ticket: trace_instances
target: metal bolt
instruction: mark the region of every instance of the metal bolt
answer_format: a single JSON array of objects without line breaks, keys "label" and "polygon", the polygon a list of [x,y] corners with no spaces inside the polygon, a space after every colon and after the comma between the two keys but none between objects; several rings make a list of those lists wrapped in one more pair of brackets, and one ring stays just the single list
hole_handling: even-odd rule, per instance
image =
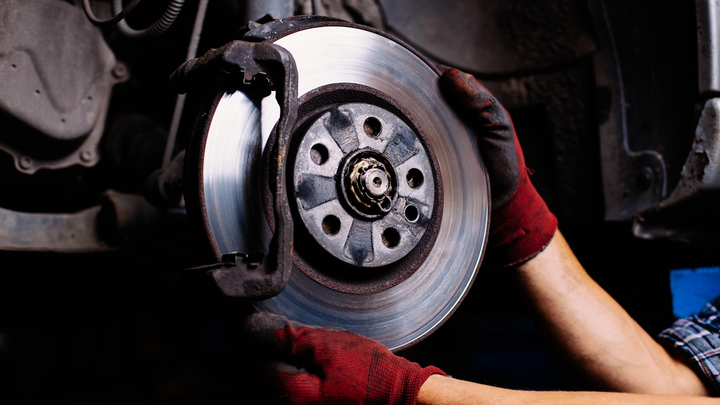
[{"label": "metal bolt", "polygon": [[26,169],[26,170],[32,167],[33,163],[33,159],[31,157],[27,156],[22,156],[20,159],[19,164],[22,169]]},{"label": "metal bolt", "polygon": [[374,196],[378,197],[384,194],[388,191],[389,185],[389,179],[387,174],[383,170],[377,169],[371,169],[363,176],[363,180],[366,188],[369,193]]},{"label": "metal bolt", "polygon": [[80,159],[84,162],[88,163],[92,161],[94,154],[92,150],[83,150],[80,154]]},{"label": "metal bolt", "polygon": [[118,62],[115,66],[112,71],[112,76],[117,79],[121,80],[127,77],[128,73],[128,70],[125,64],[121,62]]}]

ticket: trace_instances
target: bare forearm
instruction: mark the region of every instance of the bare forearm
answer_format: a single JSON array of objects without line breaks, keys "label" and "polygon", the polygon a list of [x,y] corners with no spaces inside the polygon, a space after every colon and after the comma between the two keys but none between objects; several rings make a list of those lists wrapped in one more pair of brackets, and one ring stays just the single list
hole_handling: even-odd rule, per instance
[{"label": "bare forearm", "polygon": [[622,307],[588,276],[558,231],[549,246],[537,256],[517,269],[520,282],[537,312],[537,319],[565,354],[602,388],[619,391],[642,393],[708,395],[705,386],[688,366],[675,359],[647,334],[627,313]]},{"label": "bare forearm", "polygon": [[510,405],[529,404],[538,405],[549,404],[560,405],[583,404],[617,404],[638,405],[642,404],[665,405],[688,405],[717,404],[717,399],[681,396],[671,396],[597,392],[544,392],[508,390],[435,375],[429,378],[421,388],[416,402],[420,405],[485,405]]}]

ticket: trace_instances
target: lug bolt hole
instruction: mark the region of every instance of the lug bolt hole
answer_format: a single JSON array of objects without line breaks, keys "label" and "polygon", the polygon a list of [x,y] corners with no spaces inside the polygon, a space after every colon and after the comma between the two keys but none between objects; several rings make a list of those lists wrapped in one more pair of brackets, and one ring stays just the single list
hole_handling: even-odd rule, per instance
[{"label": "lug bolt hole", "polygon": [[322,223],[322,227],[325,233],[329,235],[336,235],[340,230],[341,226],[341,222],[336,216],[332,215],[328,215],[323,219]]},{"label": "lug bolt hole", "polygon": [[424,182],[424,178],[423,173],[419,170],[414,168],[409,170],[406,177],[409,186],[414,189],[419,188]]},{"label": "lug bolt hole", "polygon": [[310,151],[310,155],[311,159],[315,164],[319,166],[324,164],[328,160],[329,156],[329,152],[327,148],[322,144],[318,143],[313,146]]},{"label": "lug bolt hole", "polygon": [[382,129],[382,125],[378,119],[373,117],[370,117],[365,120],[364,125],[364,129],[366,133],[369,137],[375,137],[379,135]]},{"label": "lug bolt hole", "polygon": [[416,206],[412,205],[408,205],[405,209],[404,213],[406,218],[409,222],[413,223],[417,221],[419,217],[419,212]]},{"label": "lug bolt hole", "polygon": [[389,248],[393,248],[397,247],[399,243],[401,238],[399,232],[394,228],[388,228],[383,231],[382,236],[382,240],[385,245]]}]

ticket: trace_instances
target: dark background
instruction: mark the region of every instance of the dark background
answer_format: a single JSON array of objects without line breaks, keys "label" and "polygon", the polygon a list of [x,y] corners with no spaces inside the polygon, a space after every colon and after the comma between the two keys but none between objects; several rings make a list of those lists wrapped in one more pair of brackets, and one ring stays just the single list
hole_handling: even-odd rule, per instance
[{"label": "dark background", "polygon": [[[164,404],[248,402],[248,377],[256,372],[241,360],[247,350],[234,332],[246,309],[244,304],[176,288],[174,274],[201,261],[194,236],[187,234],[101,254],[68,254],[0,252],[0,403],[160,403]],[[591,52],[548,64],[526,65],[503,72],[474,72],[511,112],[529,167],[535,171],[531,179],[559,219],[560,228],[586,270],[653,336],[673,321],[668,272],[672,269],[719,264],[713,244],[638,239],[632,236],[630,222],[604,222],[601,165],[598,128],[606,101],[596,93]],[[658,148],[668,160],[669,190],[673,189],[691,143],[697,119],[697,57],[693,3],[607,0],[609,17],[619,39],[619,56],[627,79],[628,121],[634,148]],[[483,268],[464,302],[446,324],[425,340],[400,354],[424,365],[434,364],[457,378],[521,389],[592,389],[592,384],[572,376],[535,328],[510,269]],[[130,66],[134,78],[115,88],[107,127],[125,115],[140,114],[152,118],[162,129],[168,126],[174,100],[165,78],[182,60],[193,15],[183,15],[166,37],[137,48],[107,32],[107,38],[118,58]],[[54,202],[70,212],[96,203],[91,191],[82,198],[65,189],[39,188],[10,173],[8,162],[2,161],[7,205],[24,205],[28,211],[48,211],[48,196],[62,196]],[[242,26],[242,2],[220,0],[211,2],[200,50],[224,44]],[[560,35],[550,20],[533,25],[538,50]],[[137,189],[131,178],[112,178],[98,188]],[[586,7],[583,2],[556,1],[550,5]],[[514,1],[515,9],[532,11],[532,5]],[[193,10],[197,3],[189,0],[187,8]],[[28,197],[7,198],[25,193]]]}]

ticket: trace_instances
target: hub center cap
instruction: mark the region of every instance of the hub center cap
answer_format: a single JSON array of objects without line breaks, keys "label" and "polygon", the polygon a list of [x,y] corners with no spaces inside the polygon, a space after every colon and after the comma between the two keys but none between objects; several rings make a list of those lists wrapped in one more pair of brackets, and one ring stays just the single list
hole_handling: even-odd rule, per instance
[{"label": "hub center cap", "polygon": [[385,171],[376,169],[372,169],[366,173],[363,177],[363,182],[368,193],[375,197],[379,197],[385,195],[385,193],[389,191],[389,174]]}]

